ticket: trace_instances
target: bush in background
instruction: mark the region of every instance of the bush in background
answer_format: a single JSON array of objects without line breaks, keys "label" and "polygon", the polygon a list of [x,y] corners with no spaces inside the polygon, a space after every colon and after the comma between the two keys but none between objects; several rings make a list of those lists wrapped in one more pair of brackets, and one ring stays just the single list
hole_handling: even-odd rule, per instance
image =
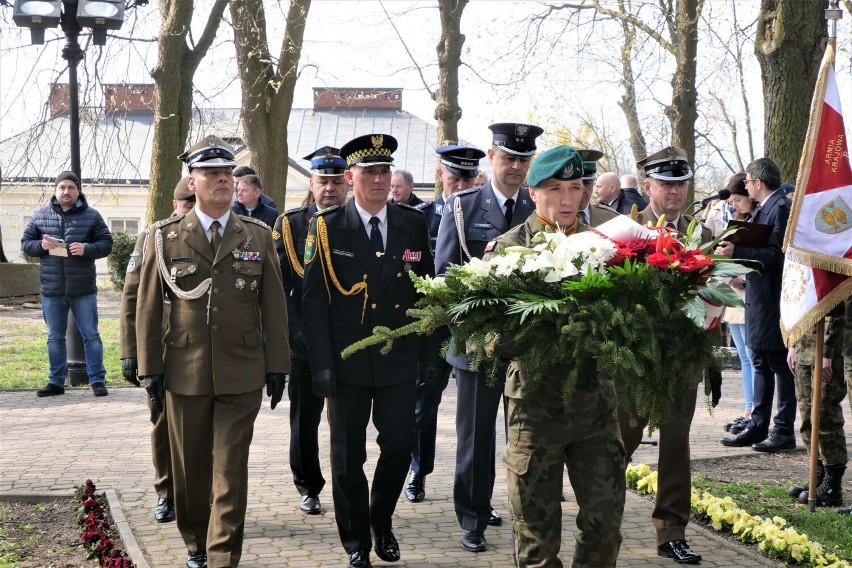
[{"label": "bush in background", "polygon": [[125,276],[128,264],[132,253],[135,247],[137,236],[126,232],[119,231],[112,234],[113,240],[113,246],[112,251],[107,259],[110,275],[110,279],[115,289],[119,292],[123,290]]}]

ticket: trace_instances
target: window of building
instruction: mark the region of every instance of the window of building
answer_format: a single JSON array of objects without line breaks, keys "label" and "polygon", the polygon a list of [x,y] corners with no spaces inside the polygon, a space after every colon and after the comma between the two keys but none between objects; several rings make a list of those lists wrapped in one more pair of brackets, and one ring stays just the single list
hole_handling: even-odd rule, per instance
[{"label": "window of building", "polygon": [[139,232],[139,226],[140,224],[138,219],[124,218],[112,218],[110,221],[110,228],[111,232],[125,232],[136,236]]}]

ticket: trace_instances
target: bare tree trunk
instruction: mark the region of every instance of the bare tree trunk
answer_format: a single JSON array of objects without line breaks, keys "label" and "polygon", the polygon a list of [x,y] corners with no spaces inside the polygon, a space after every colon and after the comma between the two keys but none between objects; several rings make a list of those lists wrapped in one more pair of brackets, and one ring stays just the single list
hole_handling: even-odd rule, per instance
[{"label": "bare tree trunk", "polygon": [[245,139],[251,152],[251,164],[262,180],[265,192],[283,207],[285,202],[289,154],[287,140],[287,127],[292,106],[307,16],[310,6],[310,0],[290,0],[285,33],[280,52],[277,67],[273,66],[268,45],[265,12],[262,0],[232,0],[230,8],[234,27],[235,42],[242,94],[242,117]]},{"label": "bare tree trunk", "polygon": [[[469,0],[439,0],[438,4],[441,24],[441,37],[436,47],[439,71],[439,86],[437,91],[432,93],[432,97],[436,104],[434,116],[437,122],[437,145],[458,144],[458,122],[463,114],[458,102],[459,86],[459,68],[461,64],[461,51],[465,38],[460,29],[461,16]],[[435,196],[443,191],[439,177],[436,176]]]},{"label": "bare tree trunk", "polygon": [[[678,0],[675,10],[675,34],[673,34],[675,49],[676,68],[672,81],[672,101],[665,111],[671,123],[672,137],[672,144],[684,149],[691,164],[695,164],[695,125],[697,118],[697,94],[696,77],[697,63],[698,21],[704,0]],[[687,203],[691,203],[694,195],[694,178],[690,184]]]},{"label": "bare tree trunk", "polygon": [[222,18],[227,0],[216,0],[211,10],[199,41],[194,48],[190,48],[188,36],[192,21],[193,2],[188,0],[159,0],[163,23],[158,38],[158,61],[151,74],[156,86],[156,99],[151,171],[146,222],[150,223],[170,216],[173,211],[171,204],[174,188],[181,177],[181,163],[175,158],[185,150],[192,119],[192,88],[195,71],[212,43]]},{"label": "bare tree trunk", "polygon": [[823,2],[792,0],[762,0],[755,41],[755,53],[760,63],[764,95],[764,153],[778,164],[784,181],[794,181],[796,177],[809,119],[809,111],[821,59],[826,46],[824,8]]},{"label": "bare tree trunk", "polygon": [[[624,91],[621,99],[618,104],[625,116],[629,132],[630,145],[634,159],[637,163],[647,156],[646,142],[643,134],[636,103],[635,81],[632,67],[633,47],[635,40],[635,28],[633,24],[625,20],[621,20],[624,41],[621,52],[621,85]],[[623,3],[619,1],[620,9],[623,9]]]}]

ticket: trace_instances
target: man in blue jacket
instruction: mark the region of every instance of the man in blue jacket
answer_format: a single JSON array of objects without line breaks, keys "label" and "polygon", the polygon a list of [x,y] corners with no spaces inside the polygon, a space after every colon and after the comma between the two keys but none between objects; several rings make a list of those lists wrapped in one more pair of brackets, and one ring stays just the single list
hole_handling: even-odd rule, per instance
[{"label": "man in blue jacket", "polygon": [[68,373],[66,342],[66,332],[69,309],[73,312],[83,340],[87,372],[90,385],[95,396],[106,396],[108,392],[105,385],[106,370],[103,364],[103,348],[98,329],[96,274],[95,259],[106,257],[111,252],[113,243],[111,234],[100,214],[89,206],[80,188],[80,180],[73,172],[65,171],[57,175],[54,195],[48,204],[35,211],[25,229],[21,242],[23,253],[40,259],[40,275],[43,315],[48,328],[48,356],[50,365],[49,384],[36,392],[39,397],[52,396],[64,394],[64,383]]}]

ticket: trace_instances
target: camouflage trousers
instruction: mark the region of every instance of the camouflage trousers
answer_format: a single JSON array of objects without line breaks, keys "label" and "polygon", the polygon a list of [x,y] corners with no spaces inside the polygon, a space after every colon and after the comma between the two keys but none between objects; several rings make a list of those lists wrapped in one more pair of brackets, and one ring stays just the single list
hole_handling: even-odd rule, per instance
[{"label": "camouflage trousers", "polygon": [[504,461],[507,468],[507,484],[515,541],[515,555],[519,568],[547,567],[554,568],[564,566],[558,557],[561,545],[562,517],[561,495],[563,480],[563,464],[567,466],[569,476],[579,507],[576,523],[578,530],[574,533],[575,547],[572,566],[601,568],[615,566],[622,538],[620,530],[625,502],[625,481],[626,453],[620,437],[618,423],[614,408],[604,404],[584,406],[589,410],[567,413],[563,409],[547,407],[527,400],[508,398],[509,435]]},{"label": "camouflage trousers", "polygon": [[[846,381],[841,378],[845,375],[843,357],[835,357],[832,362],[832,381],[823,383],[821,397],[820,423],[818,444],[820,457],[825,465],[846,465],[848,458],[846,440],[844,432],[844,420],[841,404],[847,393]],[[802,440],[807,450],[810,450],[811,432],[812,425],[811,420],[813,381],[813,366],[797,362],[795,374],[795,387],[801,423],[800,430]]]}]

